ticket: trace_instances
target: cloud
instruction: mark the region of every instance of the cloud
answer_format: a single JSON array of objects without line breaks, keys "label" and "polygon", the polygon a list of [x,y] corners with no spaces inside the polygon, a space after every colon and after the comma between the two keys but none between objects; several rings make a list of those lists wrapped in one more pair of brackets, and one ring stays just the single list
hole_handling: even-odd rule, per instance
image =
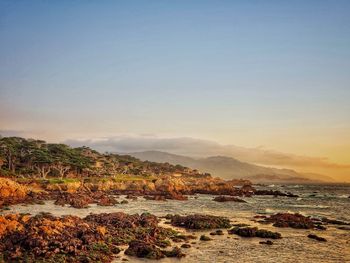
[{"label": "cloud", "polygon": [[261,146],[256,148],[248,148],[231,145],[224,145],[211,141],[186,137],[176,138],[163,138],[152,136],[117,136],[115,137],[108,137],[96,139],[74,140],[66,140],[65,143],[74,146],[80,146],[84,145],[95,149],[101,152],[112,152],[125,153],[154,150],[163,151],[171,153],[195,157],[204,157],[220,155],[233,157],[243,161],[264,165],[291,167],[296,168],[315,167],[327,169],[350,169],[350,164],[339,164],[331,162],[326,158],[302,156],[265,149]]},{"label": "cloud", "polygon": [[27,137],[28,134],[25,131],[15,130],[0,129],[0,136],[5,137]]}]

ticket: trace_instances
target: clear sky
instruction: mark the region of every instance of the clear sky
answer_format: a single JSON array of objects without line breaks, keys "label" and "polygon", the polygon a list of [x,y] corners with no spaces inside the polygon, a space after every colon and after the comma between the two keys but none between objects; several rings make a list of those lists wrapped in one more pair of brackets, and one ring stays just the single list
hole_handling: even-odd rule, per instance
[{"label": "clear sky", "polygon": [[185,136],[250,147],[262,146],[269,149],[303,155],[329,158],[332,162],[350,164],[350,1],[311,1],[213,1],[165,1],[0,1],[0,129],[7,132],[18,132],[54,141],[75,138],[87,138],[131,134],[142,135],[147,134],[169,137]]}]

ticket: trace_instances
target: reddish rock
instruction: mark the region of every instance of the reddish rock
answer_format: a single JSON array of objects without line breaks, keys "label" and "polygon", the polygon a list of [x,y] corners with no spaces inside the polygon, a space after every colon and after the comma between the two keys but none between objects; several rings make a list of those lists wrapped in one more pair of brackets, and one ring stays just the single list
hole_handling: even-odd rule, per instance
[{"label": "reddish rock", "polygon": [[318,240],[316,241],[326,242],[327,240],[325,238],[317,236],[318,235],[313,234],[309,234],[308,237],[308,238]]},{"label": "reddish rock", "polygon": [[136,240],[138,241],[133,241],[129,243],[129,247],[125,250],[125,254],[131,256],[135,256],[141,258],[156,259],[160,259],[165,257],[175,257],[180,258],[186,256],[182,252],[178,247],[176,247],[169,251],[160,249],[156,246],[153,244],[144,241]]},{"label": "reddish rock", "polygon": [[273,226],[280,227],[288,227],[300,229],[311,229],[315,228],[315,224],[313,220],[309,217],[306,217],[302,215],[297,213],[293,214],[287,213],[277,213],[279,214],[272,215],[269,217],[264,219],[264,222],[271,223],[273,223]]},{"label": "reddish rock", "polygon": [[217,230],[213,232],[208,233],[211,235],[224,235],[223,231],[221,230]]},{"label": "reddish rock", "polygon": [[180,248],[176,247],[175,246],[172,250],[168,251],[164,250],[162,251],[165,256],[168,257],[173,257],[180,258],[185,257],[185,255]]},{"label": "reddish rock", "polygon": [[147,200],[150,200],[163,201],[167,201],[166,200],[165,196],[161,195],[147,195],[143,197]]},{"label": "reddish rock", "polygon": [[245,203],[247,202],[243,200],[233,196],[218,196],[214,198],[213,201],[220,202],[240,202]]},{"label": "reddish rock", "polygon": [[99,199],[97,204],[101,206],[112,206],[118,203],[118,201],[114,199],[116,198],[114,198],[106,195],[104,196]]},{"label": "reddish rock", "polygon": [[259,244],[272,245],[273,245],[273,242],[271,240],[267,240],[265,241],[260,241]]},{"label": "reddish rock", "polygon": [[180,249],[176,247],[171,250],[161,250],[160,248],[166,247],[170,245],[169,239],[175,235],[174,230],[158,227],[158,218],[150,214],[134,215],[129,215],[122,213],[113,213],[111,214],[90,215],[83,219],[73,216],[55,217],[49,214],[41,214],[33,217],[26,215],[14,215],[0,216],[0,254],[3,255],[5,262],[45,262],[49,259],[53,261],[61,262],[111,262],[114,255],[120,252],[119,245],[125,245],[129,244],[129,248],[125,254],[157,259],[165,256],[170,257],[180,257],[184,256]]},{"label": "reddish rock", "polygon": [[293,197],[299,197],[298,195],[291,193],[290,192],[284,193],[280,191],[276,190],[255,190],[254,194],[257,195],[269,195],[276,196]]},{"label": "reddish rock", "polygon": [[135,256],[141,258],[156,259],[160,259],[165,257],[164,253],[158,248],[154,245],[143,241],[134,241],[130,242],[129,247],[125,250],[124,254],[131,256]]},{"label": "reddish rock", "polygon": [[338,220],[325,218],[322,218],[322,222],[329,224],[340,225],[350,225],[350,223],[348,222]]},{"label": "reddish rock", "polygon": [[277,232],[268,231],[268,230],[259,229],[256,227],[245,227],[243,228],[237,227],[234,228],[229,230],[228,231],[229,234],[235,234],[244,237],[255,237],[266,238],[277,239],[281,238],[281,234]]},{"label": "reddish rock", "polygon": [[65,206],[63,205],[68,204],[75,208],[86,208],[88,207],[91,202],[92,204],[94,200],[91,197],[84,193],[78,193],[70,194],[72,193],[62,192],[57,198],[55,202],[56,205],[60,205]]},{"label": "reddish rock", "polygon": [[28,195],[29,189],[28,188],[12,180],[5,178],[0,178],[0,208],[3,206],[17,203],[22,202],[27,198],[27,193]]},{"label": "reddish rock", "polygon": [[206,215],[194,214],[196,215],[182,216],[177,215],[171,216],[171,224],[174,226],[183,227],[189,229],[208,229],[223,228],[227,228],[231,227],[229,219],[222,217]]},{"label": "reddish rock", "polygon": [[201,235],[200,238],[201,241],[210,241],[213,240],[209,237],[205,235]]},{"label": "reddish rock", "polygon": [[191,248],[191,245],[186,243],[184,244],[183,245],[182,243],[181,248]]}]

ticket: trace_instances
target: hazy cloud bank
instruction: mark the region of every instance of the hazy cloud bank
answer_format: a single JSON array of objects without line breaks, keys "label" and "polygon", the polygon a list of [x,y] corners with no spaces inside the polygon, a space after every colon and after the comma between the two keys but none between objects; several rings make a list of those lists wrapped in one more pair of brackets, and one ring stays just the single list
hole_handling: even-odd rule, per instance
[{"label": "hazy cloud bank", "polygon": [[339,164],[330,162],[327,158],[323,158],[302,156],[258,148],[248,148],[231,145],[224,145],[211,141],[185,137],[179,138],[163,138],[144,136],[118,136],[98,139],[78,140],[68,140],[64,142],[70,145],[75,146],[85,145],[102,152],[116,152],[123,153],[155,150],[194,157],[206,157],[210,156],[221,155],[233,157],[243,161],[265,165],[294,167],[316,167],[330,169],[350,169],[350,165],[346,164]]}]

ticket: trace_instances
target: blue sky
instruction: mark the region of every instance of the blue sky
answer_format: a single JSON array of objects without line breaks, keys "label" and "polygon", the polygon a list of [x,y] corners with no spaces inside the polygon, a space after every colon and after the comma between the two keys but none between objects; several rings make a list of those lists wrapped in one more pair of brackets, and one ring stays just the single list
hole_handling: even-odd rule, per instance
[{"label": "blue sky", "polygon": [[350,1],[113,1],[6,1],[0,0],[0,129],[14,131],[55,141],[73,138],[86,138],[124,134],[166,136],[186,136],[251,147],[259,146],[298,154],[327,157],[335,161],[350,163],[350,157],[344,157],[350,150]]}]

